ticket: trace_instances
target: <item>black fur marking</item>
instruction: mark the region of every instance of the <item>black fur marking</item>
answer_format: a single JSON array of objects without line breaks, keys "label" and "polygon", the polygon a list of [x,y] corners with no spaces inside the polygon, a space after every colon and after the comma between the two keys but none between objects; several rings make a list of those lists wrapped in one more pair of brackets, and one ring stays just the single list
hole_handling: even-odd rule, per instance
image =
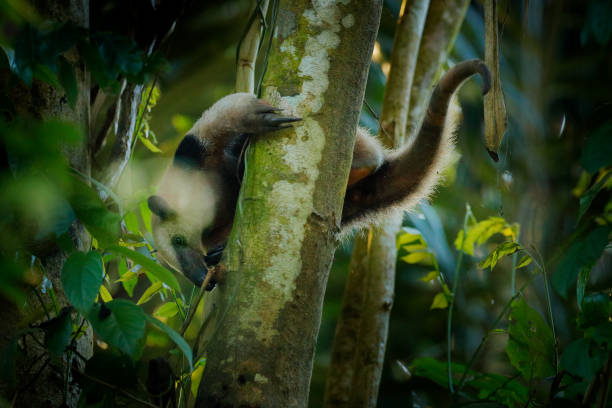
[{"label": "black fur marking", "polygon": [[204,143],[192,134],[187,134],[180,143],[175,154],[173,164],[177,166],[194,169],[198,169],[203,167],[203,163],[206,150]]},{"label": "black fur marking", "polygon": [[162,197],[155,195],[148,197],[148,206],[152,213],[158,216],[163,220],[166,220],[176,216],[176,213]]}]

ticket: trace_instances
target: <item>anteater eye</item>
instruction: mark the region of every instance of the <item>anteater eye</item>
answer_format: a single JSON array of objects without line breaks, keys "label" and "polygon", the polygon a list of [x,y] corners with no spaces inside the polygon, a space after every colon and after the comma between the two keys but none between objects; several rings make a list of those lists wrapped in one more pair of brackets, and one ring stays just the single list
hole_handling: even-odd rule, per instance
[{"label": "anteater eye", "polygon": [[171,238],[171,243],[175,246],[186,246],[187,244],[185,237],[180,235],[176,235]]}]

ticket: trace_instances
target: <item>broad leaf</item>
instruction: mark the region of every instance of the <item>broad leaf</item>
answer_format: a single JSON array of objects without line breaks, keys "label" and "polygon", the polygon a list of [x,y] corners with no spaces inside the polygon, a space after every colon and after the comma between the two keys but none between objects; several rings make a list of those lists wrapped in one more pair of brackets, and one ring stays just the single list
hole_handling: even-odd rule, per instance
[{"label": "broad leaf", "polygon": [[584,329],[585,328],[598,325],[608,321],[612,312],[612,303],[606,293],[593,293],[585,296],[581,303],[581,312],[580,312],[577,320],[578,326]]},{"label": "broad leaf", "polygon": [[608,243],[608,236],[610,232],[610,227],[599,227],[592,231],[584,238],[575,240],[559,262],[555,270],[552,281],[554,287],[562,297],[567,298],[568,291],[576,282],[579,271],[583,268],[591,269],[596,261],[600,256],[603,250]]},{"label": "broad leaf", "polygon": [[106,312],[101,306],[97,304],[90,310],[89,319],[93,328],[102,340],[115,347],[134,358],[138,355],[141,350],[142,342],[145,332],[145,320],[146,316],[140,307],[129,301],[122,299],[117,299],[105,304]]},{"label": "broad leaf", "polygon": [[59,81],[63,88],[66,94],[66,98],[70,106],[74,109],[76,105],[78,94],[78,87],[74,68],[64,57],[60,57],[58,67],[58,77]]},{"label": "broad leaf", "polygon": [[554,374],[554,345],[552,332],[540,314],[526,304],[524,300],[520,299],[512,304],[508,330],[509,336],[506,352],[512,364],[523,376],[528,381],[538,378],[544,378]]},{"label": "broad leaf", "polygon": [[104,271],[101,257],[98,252],[92,251],[88,253],[80,252],[74,252],[66,261],[62,269],[61,280],[65,294],[71,304],[79,311],[83,313],[87,312],[92,306],[102,283]]},{"label": "broad leaf", "polygon": [[560,359],[560,366],[572,374],[577,375],[586,379],[590,379],[603,364],[604,359],[593,358],[589,352],[590,346],[590,342],[586,339],[578,339],[568,345],[563,352]]},{"label": "broad leaf", "polygon": [[580,161],[582,167],[592,174],[601,168],[607,166],[612,165],[612,145],[609,140],[612,136],[612,122],[607,122],[607,123],[598,128],[594,133],[589,136],[583,149]]}]

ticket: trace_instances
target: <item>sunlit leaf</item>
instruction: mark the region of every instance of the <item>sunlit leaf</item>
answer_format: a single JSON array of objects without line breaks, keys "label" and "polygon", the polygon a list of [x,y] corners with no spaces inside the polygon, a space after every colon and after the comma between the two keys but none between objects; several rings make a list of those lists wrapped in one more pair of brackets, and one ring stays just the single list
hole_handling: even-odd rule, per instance
[{"label": "sunlit leaf", "polygon": [[440,274],[439,272],[434,270],[429,272],[424,276],[419,279],[422,281],[428,283],[438,279]]},{"label": "sunlit leaf", "polygon": [[476,245],[481,245],[489,240],[489,238],[495,234],[502,233],[507,230],[508,226],[504,218],[498,217],[490,217],[489,219],[481,221],[469,227],[464,240],[464,234],[463,230],[460,230],[454,244],[458,250],[462,250],[469,255],[474,255],[474,250]]},{"label": "sunlit leaf", "polygon": [[514,253],[520,249],[520,245],[517,243],[507,241],[509,242],[504,242],[497,246],[479,265],[482,269],[489,267],[493,270],[498,261],[503,257]]},{"label": "sunlit leaf", "polygon": [[160,149],[149,140],[141,135],[138,135],[139,139],[147,149],[154,153],[162,153],[162,150]]},{"label": "sunlit leaf", "polygon": [[148,287],[137,302],[137,306],[143,304],[147,302],[156,294],[163,289],[163,285],[161,281],[157,281]]},{"label": "sunlit leaf", "polygon": [[179,312],[178,305],[174,302],[166,302],[158,308],[156,310],[153,315],[160,318],[169,318],[174,316]]},{"label": "sunlit leaf", "polygon": [[446,295],[442,292],[436,294],[430,307],[430,310],[437,309],[446,309],[448,306],[448,300]]},{"label": "sunlit leaf", "polygon": [[204,369],[204,365],[200,365],[195,368],[191,374],[191,385],[190,389],[193,396],[196,397],[198,392],[199,386],[203,375]]},{"label": "sunlit leaf", "polygon": [[101,285],[100,288],[99,292],[100,296],[104,302],[109,302],[113,300],[112,296],[108,290],[104,285]]},{"label": "sunlit leaf", "polygon": [[432,254],[427,251],[420,251],[416,252],[413,252],[400,258],[405,262],[411,264],[415,264],[432,265],[433,263],[432,258]]},{"label": "sunlit leaf", "polygon": [[516,269],[519,269],[529,265],[532,261],[533,260],[530,255],[526,255],[522,257],[517,264]]}]

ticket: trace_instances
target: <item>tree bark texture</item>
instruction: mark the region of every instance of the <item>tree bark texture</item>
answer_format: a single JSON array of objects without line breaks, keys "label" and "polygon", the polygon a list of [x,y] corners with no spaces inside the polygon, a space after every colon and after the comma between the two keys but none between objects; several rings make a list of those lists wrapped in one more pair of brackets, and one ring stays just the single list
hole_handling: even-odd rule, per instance
[{"label": "tree bark texture", "polygon": [[323,296],[340,226],[342,205],[347,182],[357,121],[363,98],[368,67],[381,12],[382,1],[343,1],[281,1],[267,72],[263,85],[264,98],[290,115],[299,116],[304,119],[291,129],[260,137],[247,153],[245,174],[233,229],[225,255],[226,275],[209,301],[214,301],[218,320],[213,336],[207,347],[207,362],[196,405],[200,407],[306,407],[314,352],[320,321]]},{"label": "tree bark texture", "polygon": [[[65,355],[57,360],[51,360],[41,345],[43,337],[39,331],[35,331],[30,335],[21,337],[19,344],[24,356],[17,366],[17,389],[9,390],[4,384],[0,384],[2,395],[13,394],[15,407],[54,407],[64,405],[71,407],[77,406],[80,390],[77,383],[72,381],[70,371],[65,367],[84,368],[84,361],[73,356],[69,358]],[[78,58],[76,51],[72,50],[65,55],[70,62],[74,63],[79,91],[76,105],[73,110],[65,100],[63,93],[49,84],[34,79],[31,87],[17,86],[9,91],[18,114],[39,119],[55,118],[71,122],[82,128],[85,138],[80,145],[63,148],[63,152],[72,167],[89,176],[91,169],[90,144],[87,138],[89,121],[89,76],[77,62]],[[45,315],[40,301],[52,306],[50,291],[39,293],[40,299],[32,292],[28,297],[25,305],[19,307],[0,298],[0,350],[4,350],[20,329],[24,329],[23,322],[35,316],[40,317],[29,323],[39,322]],[[48,19],[61,22],[69,21],[81,27],[87,28],[89,24],[89,9],[87,0],[72,0],[59,2],[50,0],[39,0],[32,2],[38,13]],[[52,282],[56,302],[60,308],[68,305],[60,280],[61,271],[67,256],[62,250],[41,256],[40,261],[47,278]],[[75,222],[70,228],[70,233],[76,248],[80,250],[87,250],[91,239],[81,223]],[[91,328],[86,328],[84,333],[76,342],[77,352],[86,358],[91,357],[93,350],[93,334]]]},{"label": "tree bark texture", "polygon": [[[397,251],[396,236],[401,224],[401,213],[396,212],[389,215],[366,234],[356,237],[343,303],[342,311],[338,324],[334,341],[331,366],[326,386],[325,407],[375,407],[384,360],[390,314],[393,300]],[[391,68],[385,90],[378,137],[387,148],[398,148],[404,143],[409,99],[421,37],[430,0],[403,2],[396,32],[391,59]]]}]

